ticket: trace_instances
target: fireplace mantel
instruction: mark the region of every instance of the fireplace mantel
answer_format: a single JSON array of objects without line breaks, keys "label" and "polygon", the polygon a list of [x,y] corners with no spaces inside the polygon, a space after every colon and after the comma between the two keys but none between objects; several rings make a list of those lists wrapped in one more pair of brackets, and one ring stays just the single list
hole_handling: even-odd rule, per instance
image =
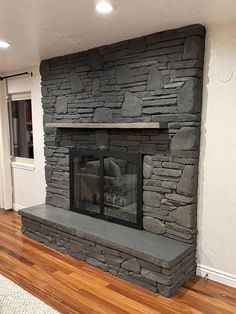
[{"label": "fireplace mantel", "polygon": [[168,123],[150,122],[127,123],[78,123],[68,122],[70,123],[62,122],[53,122],[51,123],[46,123],[46,127],[49,128],[68,128],[89,129],[164,129],[168,128]]}]

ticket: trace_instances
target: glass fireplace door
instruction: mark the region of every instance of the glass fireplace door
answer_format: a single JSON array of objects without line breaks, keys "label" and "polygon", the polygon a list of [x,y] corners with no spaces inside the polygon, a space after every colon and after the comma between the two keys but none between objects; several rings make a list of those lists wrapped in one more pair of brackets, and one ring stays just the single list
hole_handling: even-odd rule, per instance
[{"label": "glass fireplace door", "polygon": [[137,207],[138,203],[137,196],[137,165],[129,161],[120,158],[112,157],[104,157],[103,162],[104,160],[104,215],[112,219],[117,219],[135,223],[137,222]]},{"label": "glass fireplace door", "polygon": [[141,229],[142,224],[142,155],[138,153],[123,153],[106,151],[90,150],[85,149],[81,150],[72,149],[70,152],[70,180],[71,184],[70,188],[71,196],[71,210],[85,214],[95,216],[99,218]]},{"label": "glass fireplace door", "polygon": [[73,157],[73,198],[72,203],[74,208],[77,208],[94,215],[101,213],[100,212],[100,159],[95,156],[91,156],[86,156]]}]

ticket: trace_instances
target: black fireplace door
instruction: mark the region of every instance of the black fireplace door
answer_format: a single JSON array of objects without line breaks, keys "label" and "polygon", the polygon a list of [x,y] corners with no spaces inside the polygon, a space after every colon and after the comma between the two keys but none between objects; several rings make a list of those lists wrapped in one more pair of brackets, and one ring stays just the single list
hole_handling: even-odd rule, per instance
[{"label": "black fireplace door", "polygon": [[85,149],[70,149],[70,192],[71,210],[103,219],[140,229],[142,228],[142,154],[138,153],[127,153],[104,151]]}]

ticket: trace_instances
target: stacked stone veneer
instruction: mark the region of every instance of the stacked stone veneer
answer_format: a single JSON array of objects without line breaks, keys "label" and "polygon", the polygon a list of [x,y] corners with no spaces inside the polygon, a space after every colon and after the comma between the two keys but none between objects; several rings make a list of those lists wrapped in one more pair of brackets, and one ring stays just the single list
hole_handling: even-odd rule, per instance
[{"label": "stacked stone veneer", "polygon": [[[145,230],[192,243],[196,240],[196,218],[197,182],[201,109],[205,27],[198,25],[193,25],[183,28],[162,32],[75,54],[42,61],[41,66],[44,122],[79,122],[83,123],[94,122],[168,122],[168,128],[160,130],[132,130],[132,124],[129,131],[108,130],[107,150],[138,151],[144,153],[143,208],[143,225]],[[78,130],[54,129],[45,127],[45,143],[47,194],[47,203],[69,209],[69,168],[68,149],[71,147],[99,149],[98,141],[102,141],[103,135],[95,130]]]},{"label": "stacked stone veneer", "polygon": [[143,207],[143,211],[144,215],[143,222],[144,229],[148,231],[160,234],[187,242],[192,243],[196,240],[196,227],[197,209],[196,205],[197,171],[197,165],[187,165],[179,162],[170,157],[157,155],[153,156],[145,156],[144,161],[144,176],[147,178],[144,180]]}]

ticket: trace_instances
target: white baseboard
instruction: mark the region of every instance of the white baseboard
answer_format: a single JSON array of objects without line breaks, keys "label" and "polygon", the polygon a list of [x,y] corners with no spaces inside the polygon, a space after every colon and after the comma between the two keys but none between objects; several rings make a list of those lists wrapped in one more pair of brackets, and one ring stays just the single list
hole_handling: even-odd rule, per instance
[{"label": "white baseboard", "polygon": [[14,211],[18,211],[26,207],[16,204],[13,204],[13,209]]},{"label": "white baseboard", "polygon": [[236,276],[210,267],[202,265],[198,265],[197,268],[197,275],[202,276],[200,277],[205,277],[210,278],[208,279],[227,285],[236,288]]}]

